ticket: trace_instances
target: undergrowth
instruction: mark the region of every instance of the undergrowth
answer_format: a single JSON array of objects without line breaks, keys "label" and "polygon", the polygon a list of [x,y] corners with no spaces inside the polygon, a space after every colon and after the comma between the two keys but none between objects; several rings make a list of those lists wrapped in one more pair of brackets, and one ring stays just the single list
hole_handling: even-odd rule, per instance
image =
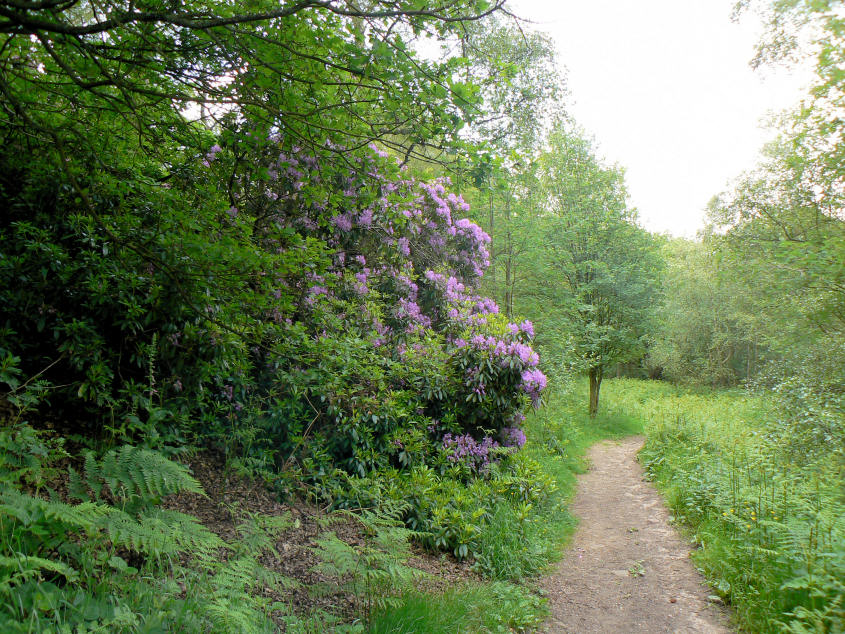
[{"label": "undergrowth", "polygon": [[[647,473],[656,480],[676,515],[691,527],[701,548],[693,556],[716,592],[734,605],[739,622],[752,632],[840,632],[845,631],[845,493],[842,485],[845,474],[841,444],[822,441],[809,448],[805,445],[812,436],[796,427],[814,419],[806,407],[800,420],[770,394],[678,388],[663,383],[626,380],[609,381],[605,395],[616,407],[646,421],[648,441],[640,456]],[[842,427],[841,412],[827,411],[823,420],[827,425],[838,416]],[[790,439],[799,438],[803,444],[798,452]]]},{"label": "undergrowth", "polygon": [[[182,467],[154,451],[127,446],[107,452],[100,460],[88,453],[81,473],[68,469],[67,502],[42,479],[44,471],[57,470],[54,461],[65,454],[26,425],[0,430],[0,444],[5,458],[0,468],[0,541],[4,553],[0,560],[0,629],[5,632],[81,631],[183,631],[188,632],[275,631],[271,615],[282,607],[252,591],[260,587],[282,590],[294,584],[257,563],[264,552],[272,549],[273,537],[288,526],[286,517],[259,522],[254,518],[240,526],[241,540],[227,544],[190,515],[159,507],[159,502],[164,495],[182,492],[203,493],[199,483]],[[38,455],[37,465],[26,456]]]},{"label": "undergrowth", "polygon": [[549,394],[547,404],[530,415],[524,425],[527,441],[521,452],[491,470],[488,477],[464,486],[431,473],[396,487],[394,495],[404,495],[416,506],[420,497],[430,496],[449,510],[451,525],[463,527],[474,569],[491,582],[459,586],[441,594],[432,595],[413,590],[402,595],[398,603],[377,613],[372,624],[373,632],[446,632],[523,631],[539,624],[546,614],[543,601],[521,583],[542,572],[559,559],[576,526],[576,520],[568,511],[568,504],[574,494],[576,478],[587,466],[584,457],[587,448],[599,439],[623,437],[643,432],[638,419],[611,411],[590,420],[583,406],[588,385],[581,381],[559,385]]},{"label": "undergrowth", "polygon": [[156,451],[127,445],[109,451],[99,458],[87,451],[79,471],[57,464],[68,457],[59,443],[23,423],[0,430],[0,546],[0,632],[18,632],[278,632],[283,623],[287,632],[362,632],[374,611],[400,605],[402,592],[409,592],[420,573],[405,564],[410,555],[409,539],[416,536],[398,519],[407,504],[371,511],[333,513],[324,521],[327,525],[346,518],[359,524],[362,542],[351,546],[326,529],[312,550],[321,562],[313,569],[326,577],[327,583],[310,587],[311,592],[344,593],[357,598],[358,618],[318,611],[298,615],[282,597],[300,583],[260,564],[265,557],[280,558],[276,546],[282,534],[294,525],[288,514],[277,516],[242,513],[235,540],[224,541],[194,516],[160,507],[161,498],[178,492],[205,495],[199,483],[181,466]]},{"label": "undergrowth", "polygon": [[[312,549],[321,563],[315,568],[328,582],[310,589],[312,593],[341,592],[356,598],[356,618],[325,613],[295,614],[284,601],[274,600],[298,583],[259,564],[291,525],[289,517],[246,516],[238,529],[238,538],[227,542],[208,530],[195,516],[161,508],[162,498],[180,492],[204,495],[200,484],[180,465],[156,450],[124,444],[104,452],[84,451],[70,455],[62,438],[19,421],[0,428],[0,540],[5,554],[0,558],[0,630],[14,632],[107,630],[112,631],[258,632],[278,630],[282,623],[289,632],[371,632],[523,631],[537,625],[546,614],[542,599],[522,583],[557,559],[576,522],[565,509],[574,489],[575,475],[584,469],[583,452],[596,439],[639,432],[633,420],[612,413],[592,421],[579,413],[578,386],[553,392],[546,406],[530,415],[524,426],[528,440],[520,453],[503,451],[480,473],[465,471],[460,464],[445,463],[439,470],[422,464],[406,470],[384,470],[369,478],[338,476],[330,492],[338,509],[331,517],[351,520],[360,527],[361,543],[348,544],[327,529]],[[469,559],[487,583],[462,583],[435,594],[421,591],[419,572],[407,566],[412,539],[435,550],[447,547],[455,557]]]},{"label": "undergrowth", "polygon": [[456,632],[503,632],[522,631],[538,623],[545,615],[541,599],[524,587],[500,581],[487,584],[465,584],[436,595],[413,591],[403,596],[400,602],[389,611],[384,611],[375,615],[369,631],[375,634],[452,634]]}]

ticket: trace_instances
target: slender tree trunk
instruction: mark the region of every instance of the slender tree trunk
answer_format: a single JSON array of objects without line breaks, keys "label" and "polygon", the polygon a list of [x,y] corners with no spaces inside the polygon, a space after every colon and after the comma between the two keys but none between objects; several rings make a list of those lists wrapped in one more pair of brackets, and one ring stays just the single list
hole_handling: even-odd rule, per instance
[{"label": "slender tree trunk", "polygon": [[753,366],[753,371],[756,375],[756,369],[758,366],[758,341],[755,333],[753,353],[754,351],[753,357],[754,361]]},{"label": "slender tree trunk", "polygon": [[601,367],[591,367],[588,372],[590,389],[589,402],[589,414],[590,418],[595,418],[598,410],[600,388],[603,377],[603,372]]},{"label": "slender tree trunk", "polygon": [[504,305],[505,313],[508,319],[512,319],[512,282],[513,272],[512,268],[513,262],[513,246],[512,237],[510,229],[510,197],[508,196],[505,202],[505,224],[506,228],[504,248],[506,252],[505,263],[505,282]]},{"label": "slender tree trunk", "polygon": [[494,247],[493,238],[495,230],[495,223],[493,199],[493,192],[491,187],[488,197],[489,215],[489,234],[491,238],[489,245],[490,260],[489,275],[492,280],[494,289],[497,289],[496,280],[496,259],[494,251]]},{"label": "slender tree trunk", "polygon": [[746,372],[746,378],[745,376],[746,381],[750,380],[752,364],[751,343],[749,340],[747,343],[747,349]]},{"label": "slender tree trunk", "polygon": [[504,283],[504,307],[505,313],[508,319],[511,319],[510,309],[509,308],[511,304],[511,296],[510,296],[512,288],[511,281],[511,266],[510,253],[508,253],[505,260]]}]

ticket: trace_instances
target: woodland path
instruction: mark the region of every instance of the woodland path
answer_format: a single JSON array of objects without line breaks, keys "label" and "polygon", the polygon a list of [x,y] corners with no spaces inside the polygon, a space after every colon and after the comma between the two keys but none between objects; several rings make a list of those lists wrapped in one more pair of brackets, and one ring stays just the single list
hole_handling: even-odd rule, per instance
[{"label": "woodland path", "polygon": [[551,613],[545,632],[586,634],[601,633],[639,634],[676,633],[730,633],[726,610],[710,603],[706,586],[689,558],[690,546],[670,524],[670,515],[653,485],[643,480],[643,472],[635,457],[643,442],[643,437],[633,437],[618,441],[597,443],[589,452],[591,469],[580,477],[577,493],[571,509],[580,522],[571,546],[555,573],[542,581],[548,594]]}]

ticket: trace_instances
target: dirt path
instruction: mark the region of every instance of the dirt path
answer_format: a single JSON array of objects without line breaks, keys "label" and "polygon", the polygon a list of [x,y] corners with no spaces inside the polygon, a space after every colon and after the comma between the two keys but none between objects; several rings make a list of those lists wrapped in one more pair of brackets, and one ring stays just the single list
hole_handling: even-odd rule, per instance
[{"label": "dirt path", "polygon": [[635,456],[644,441],[640,436],[617,442],[601,442],[590,449],[591,470],[581,477],[572,510],[580,522],[570,550],[553,575],[545,579],[543,585],[548,593],[551,612],[546,631],[552,633],[564,632],[581,634],[602,633],[729,633],[725,612],[707,601],[707,588],[689,559],[690,547],[669,523],[669,514],[652,484],[642,480],[642,470]]}]

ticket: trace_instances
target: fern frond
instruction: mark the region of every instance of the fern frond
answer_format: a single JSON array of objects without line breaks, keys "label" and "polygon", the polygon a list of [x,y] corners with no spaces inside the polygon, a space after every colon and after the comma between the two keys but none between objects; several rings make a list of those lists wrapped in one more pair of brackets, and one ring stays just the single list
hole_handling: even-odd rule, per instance
[{"label": "fern frond", "polygon": [[321,535],[316,541],[316,546],[313,550],[314,554],[322,561],[312,568],[330,577],[339,578],[356,572],[360,564],[360,556],[351,546],[339,538],[334,532]]},{"label": "fern frond", "polygon": [[[104,476],[114,478],[133,493],[145,498],[168,495],[181,492],[205,494],[199,482],[190,475],[185,467],[168,459],[158,452],[138,447],[124,446],[119,449],[114,471],[104,470]],[[129,487],[129,481],[133,486]]]},{"label": "fern frond", "polygon": [[[84,468],[86,475],[86,482],[89,488],[93,493],[93,499],[98,500],[100,499],[103,484],[101,479],[97,477],[98,473],[98,466],[95,458],[93,452],[87,451],[85,454],[85,459]],[[81,501],[85,501],[84,497]]]},{"label": "fern frond", "polygon": [[258,514],[250,514],[247,520],[240,524],[237,529],[241,538],[233,546],[238,553],[256,553],[266,551],[276,555],[275,542],[280,534],[293,525],[289,511],[281,515],[273,516]]},{"label": "fern frond", "polygon": [[14,586],[34,578],[43,578],[44,572],[62,575],[69,582],[74,582],[79,578],[79,574],[75,569],[60,561],[19,553],[15,553],[11,556],[0,555],[0,592],[7,592]]},{"label": "fern frond", "polygon": [[29,526],[35,523],[47,521],[62,523],[66,529],[73,529],[89,531],[94,527],[98,520],[110,512],[110,507],[98,503],[88,502],[77,505],[71,505],[58,501],[34,497],[10,488],[0,491],[0,513],[16,518],[22,525]]},{"label": "fern frond", "polygon": [[205,609],[215,626],[215,631],[227,632],[240,631],[248,632],[277,631],[275,625],[267,618],[266,613],[278,610],[279,606],[271,605],[270,600],[256,595],[255,591],[267,588],[280,592],[297,586],[299,582],[277,574],[258,563],[253,556],[233,557],[223,564],[213,562],[213,574],[206,576],[198,590],[206,603]]},{"label": "fern frond", "polygon": [[274,632],[278,630],[272,622],[261,612],[251,607],[248,603],[218,599],[212,601],[205,606],[206,612],[211,619],[215,626],[213,631],[222,633],[237,632]]},{"label": "fern frond", "polygon": [[112,507],[109,514],[100,525],[107,533],[113,544],[152,556],[172,554],[179,552],[190,552],[196,555],[206,554],[217,549],[226,547],[225,542],[199,522],[197,518],[176,511],[156,509],[137,519],[125,512]]},{"label": "fern frond", "polygon": [[90,499],[101,500],[104,485],[106,485],[113,496],[118,500],[140,502],[141,507],[164,496],[176,493],[185,492],[205,495],[198,481],[190,475],[185,467],[170,460],[158,452],[144,448],[126,445],[106,453],[98,463],[91,452],[86,453],[84,469],[85,473],[85,484],[92,495],[88,495],[81,477],[71,470],[71,492],[74,497],[81,500]]}]

